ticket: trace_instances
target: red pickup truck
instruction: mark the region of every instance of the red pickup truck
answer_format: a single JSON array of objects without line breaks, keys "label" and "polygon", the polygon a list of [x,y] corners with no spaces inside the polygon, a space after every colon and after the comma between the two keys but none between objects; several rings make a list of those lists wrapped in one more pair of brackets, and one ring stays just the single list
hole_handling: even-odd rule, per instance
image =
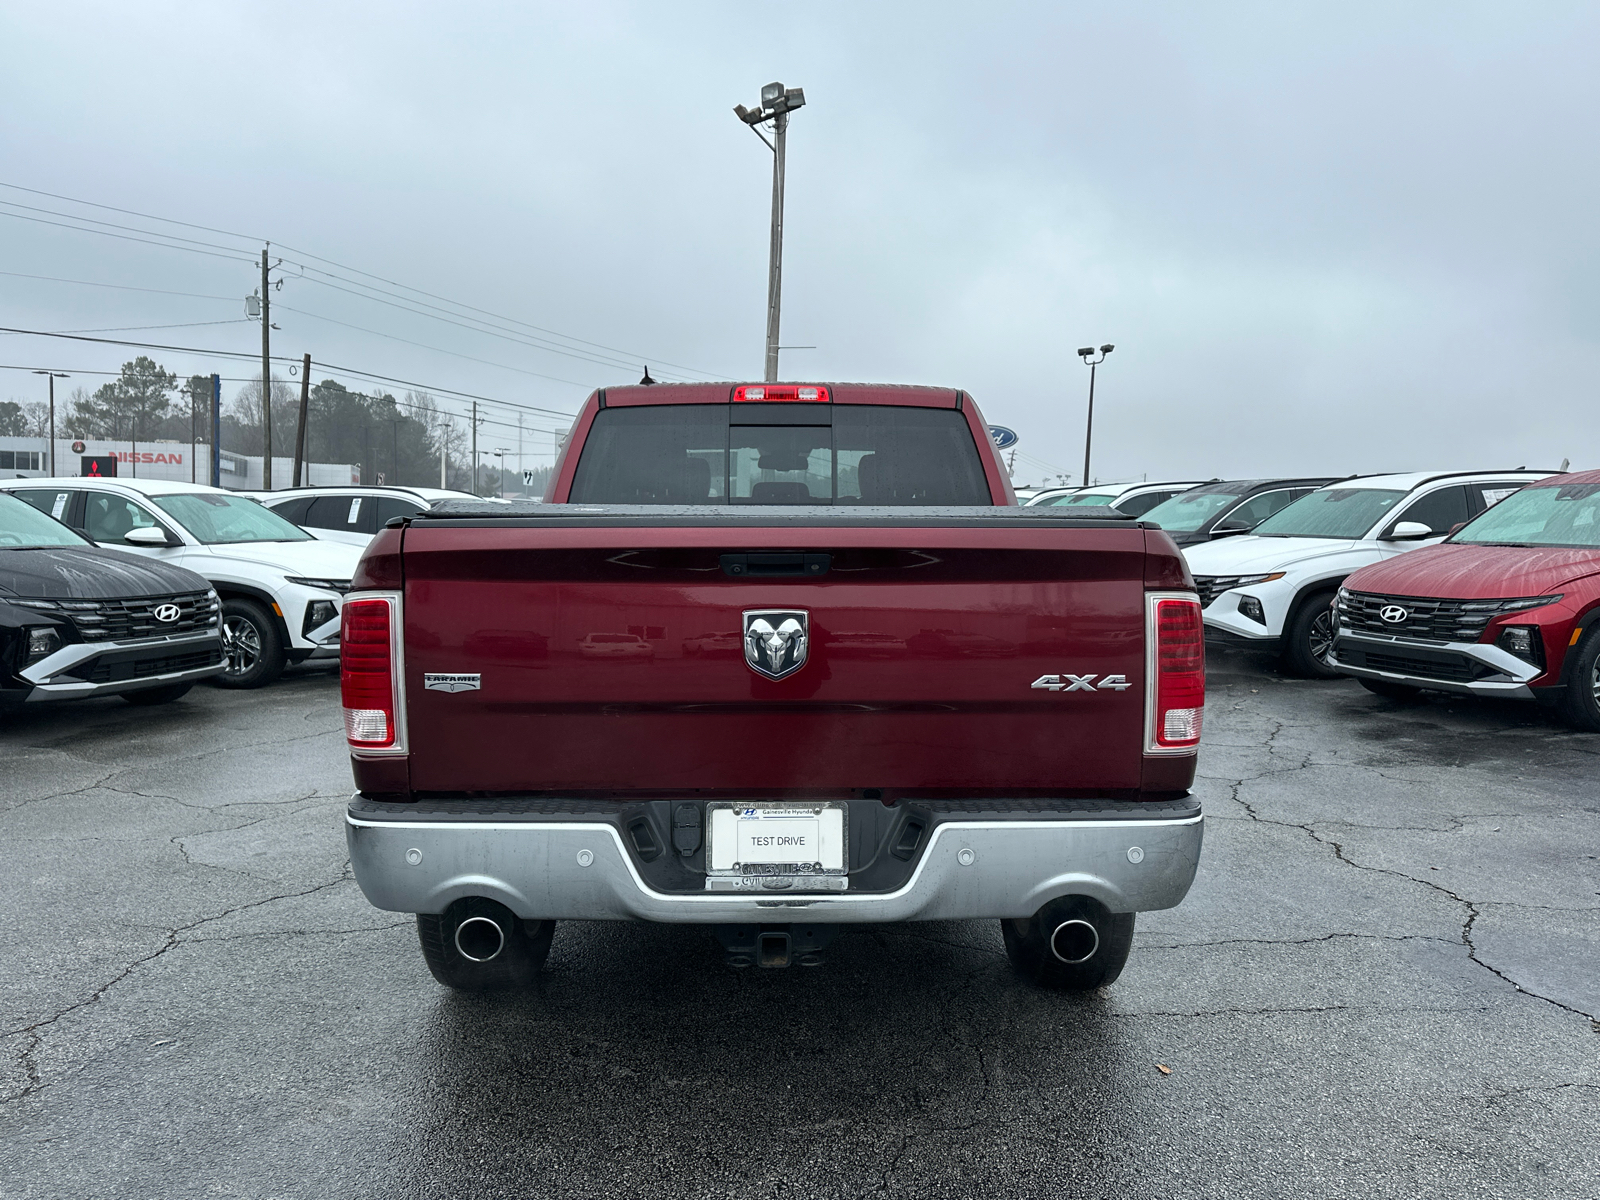
[{"label": "red pickup truck", "polygon": [[540,968],[557,920],[636,919],[712,926],[733,965],[815,964],[842,924],[964,918],[999,919],[1012,963],[1045,986],[1085,990],[1114,980],[1130,952],[1135,912],[1178,905],[1197,871],[1203,815],[1191,795],[1204,697],[1202,622],[1191,578],[1167,534],[1107,510],[1019,508],[972,398],[951,389],[849,385],[702,385],[623,386],[594,393],[578,415],[544,504],[450,501],[389,523],[367,550],[343,609],[342,699],[358,791],[346,813],[353,873],[373,905],[417,914],[424,959],[442,984],[468,990],[526,984]]}]

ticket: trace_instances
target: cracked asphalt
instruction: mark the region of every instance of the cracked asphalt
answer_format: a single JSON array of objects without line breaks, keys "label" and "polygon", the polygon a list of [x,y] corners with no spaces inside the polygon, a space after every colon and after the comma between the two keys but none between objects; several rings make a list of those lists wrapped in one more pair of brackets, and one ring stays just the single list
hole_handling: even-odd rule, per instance
[{"label": "cracked asphalt", "polygon": [[1600,736],[1573,734],[1530,705],[1383,701],[1355,686],[1284,680],[1215,654],[1199,788],[1209,820],[1200,877],[1183,907],[1141,917],[1130,967],[1111,989],[1076,999],[1035,990],[1008,971],[995,922],[847,929],[822,968],[732,972],[707,933],[684,927],[562,923],[537,993],[484,998],[448,995],[425,972],[411,921],[369,908],[349,876],[339,818],[350,786],[333,676],[303,673],[255,694],[200,689],[166,709],[139,710],[115,700],[22,712],[0,727],[0,1009],[0,1197],[1046,1196],[1123,1197],[1599,1197],[1600,1176]]}]

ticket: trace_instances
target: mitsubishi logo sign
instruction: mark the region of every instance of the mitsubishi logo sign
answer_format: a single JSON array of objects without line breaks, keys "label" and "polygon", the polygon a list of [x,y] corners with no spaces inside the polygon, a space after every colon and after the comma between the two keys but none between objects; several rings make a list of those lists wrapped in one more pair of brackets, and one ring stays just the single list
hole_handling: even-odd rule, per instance
[{"label": "mitsubishi logo sign", "polygon": [[176,622],[182,614],[179,605],[172,603],[165,603],[154,607],[153,614],[156,620],[166,623]]},{"label": "mitsubishi logo sign", "polygon": [[1382,620],[1387,623],[1395,624],[1404,622],[1409,615],[1408,610],[1400,605],[1392,604],[1381,608],[1379,614]]},{"label": "mitsubishi logo sign", "polygon": [[746,662],[757,674],[776,680],[787,677],[802,667],[807,660],[809,644],[809,614],[803,610],[744,610],[743,615],[743,640]]}]

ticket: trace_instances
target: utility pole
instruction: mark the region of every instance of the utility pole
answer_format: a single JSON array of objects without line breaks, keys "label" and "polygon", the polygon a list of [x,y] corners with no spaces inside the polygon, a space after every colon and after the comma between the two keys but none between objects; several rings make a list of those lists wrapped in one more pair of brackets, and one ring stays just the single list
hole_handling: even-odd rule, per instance
[{"label": "utility pole", "polygon": [[1092,357],[1097,353],[1094,347],[1081,348],[1076,352],[1090,368],[1091,374],[1086,432],[1083,486],[1090,487],[1090,461],[1092,442],[1092,430],[1094,399],[1095,375],[1096,368],[1115,347],[1111,344],[1105,344],[1099,347],[1098,357]]},{"label": "utility pole", "polygon": [[49,392],[48,457],[49,477],[56,477],[55,436],[55,417],[54,382],[55,378],[70,378],[70,375],[49,370],[36,370],[32,373],[46,375],[48,379]]},{"label": "utility pole", "polygon": [[472,492],[475,497],[479,494],[478,477],[478,461],[477,438],[478,423],[477,410],[477,401],[472,401],[472,429],[471,442],[472,464]]},{"label": "utility pole", "polygon": [[517,452],[519,480],[521,479],[524,471],[523,452],[523,415],[519,410],[518,417],[518,433]]},{"label": "utility pole", "polygon": [[[774,153],[773,190],[769,258],[769,289],[767,313],[764,378],[765,382],[776,382],[778,375],[786,133],[789,113],[805,104],[803,89],[786,89],[781,82],[763,86],[759,103],[753,111],[740,104],[733,110]],[[756,126],[769,120],[773,123],[773,140],[769,141]]]},{"label": "utility pole", "polygon": [[194,377],[191,375],[187,389],[189,393],[191,412],[191,483],[197,483],[197,448],[198,400],[194,385]]},{"label": "utility pole", "polygon": [[[306,417],[310,410],[310,354],[301,359],[301,416],[298,426],[294,427],[294,477],[290,481],[291,488],[301,487],[301,467],[306,461]],[[306,474],[310,476],[310,467],[306,467]]]},{"label": "utility pole", "polygon": [[441,436],[440,449],[440,488],[443,489],[447,488],[447,447],[445,442]]},{"label": "utility pole", "polygon": [[261,257],[261,308],[263,401],[263,490],[272,491],[272,440],[270,378],[270,317],[268,243],[265,243]]},{"label": "utility pole", "polygon": [[211,412],[210,479],[211,486],[220,487],[220,375],[215,373],[211,377],[212,385]]}]

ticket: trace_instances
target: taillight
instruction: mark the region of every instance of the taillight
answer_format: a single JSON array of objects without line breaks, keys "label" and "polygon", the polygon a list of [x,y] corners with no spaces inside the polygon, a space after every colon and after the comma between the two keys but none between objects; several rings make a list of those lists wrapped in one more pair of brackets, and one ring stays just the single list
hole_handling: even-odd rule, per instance
[{"label": "taillight", "polygon": [[341,616],[341,692],[347,739],[353,749],[373,749],[394,747],[397,739],[395,691],[391,637],[395,632],[391,599],[348,599],[343,606]]},{"label": "taillight", "polygon": [[1153,749],[1184,749],[1196,746],[1200,740],[1205,693],[1205,675],[1203,629],[1200,606],[1197,599],[1191,598],[1161,598],[1154,601],[1154,667],[1151,741]]},{"label": "taillight", "polygon": [[830,395],[827,387],[818,385],[784,385],[767,384],[763,385],[741,385],[734,388],[733,398],[735,402],[758,401],[779,401],[830,402]]}]

